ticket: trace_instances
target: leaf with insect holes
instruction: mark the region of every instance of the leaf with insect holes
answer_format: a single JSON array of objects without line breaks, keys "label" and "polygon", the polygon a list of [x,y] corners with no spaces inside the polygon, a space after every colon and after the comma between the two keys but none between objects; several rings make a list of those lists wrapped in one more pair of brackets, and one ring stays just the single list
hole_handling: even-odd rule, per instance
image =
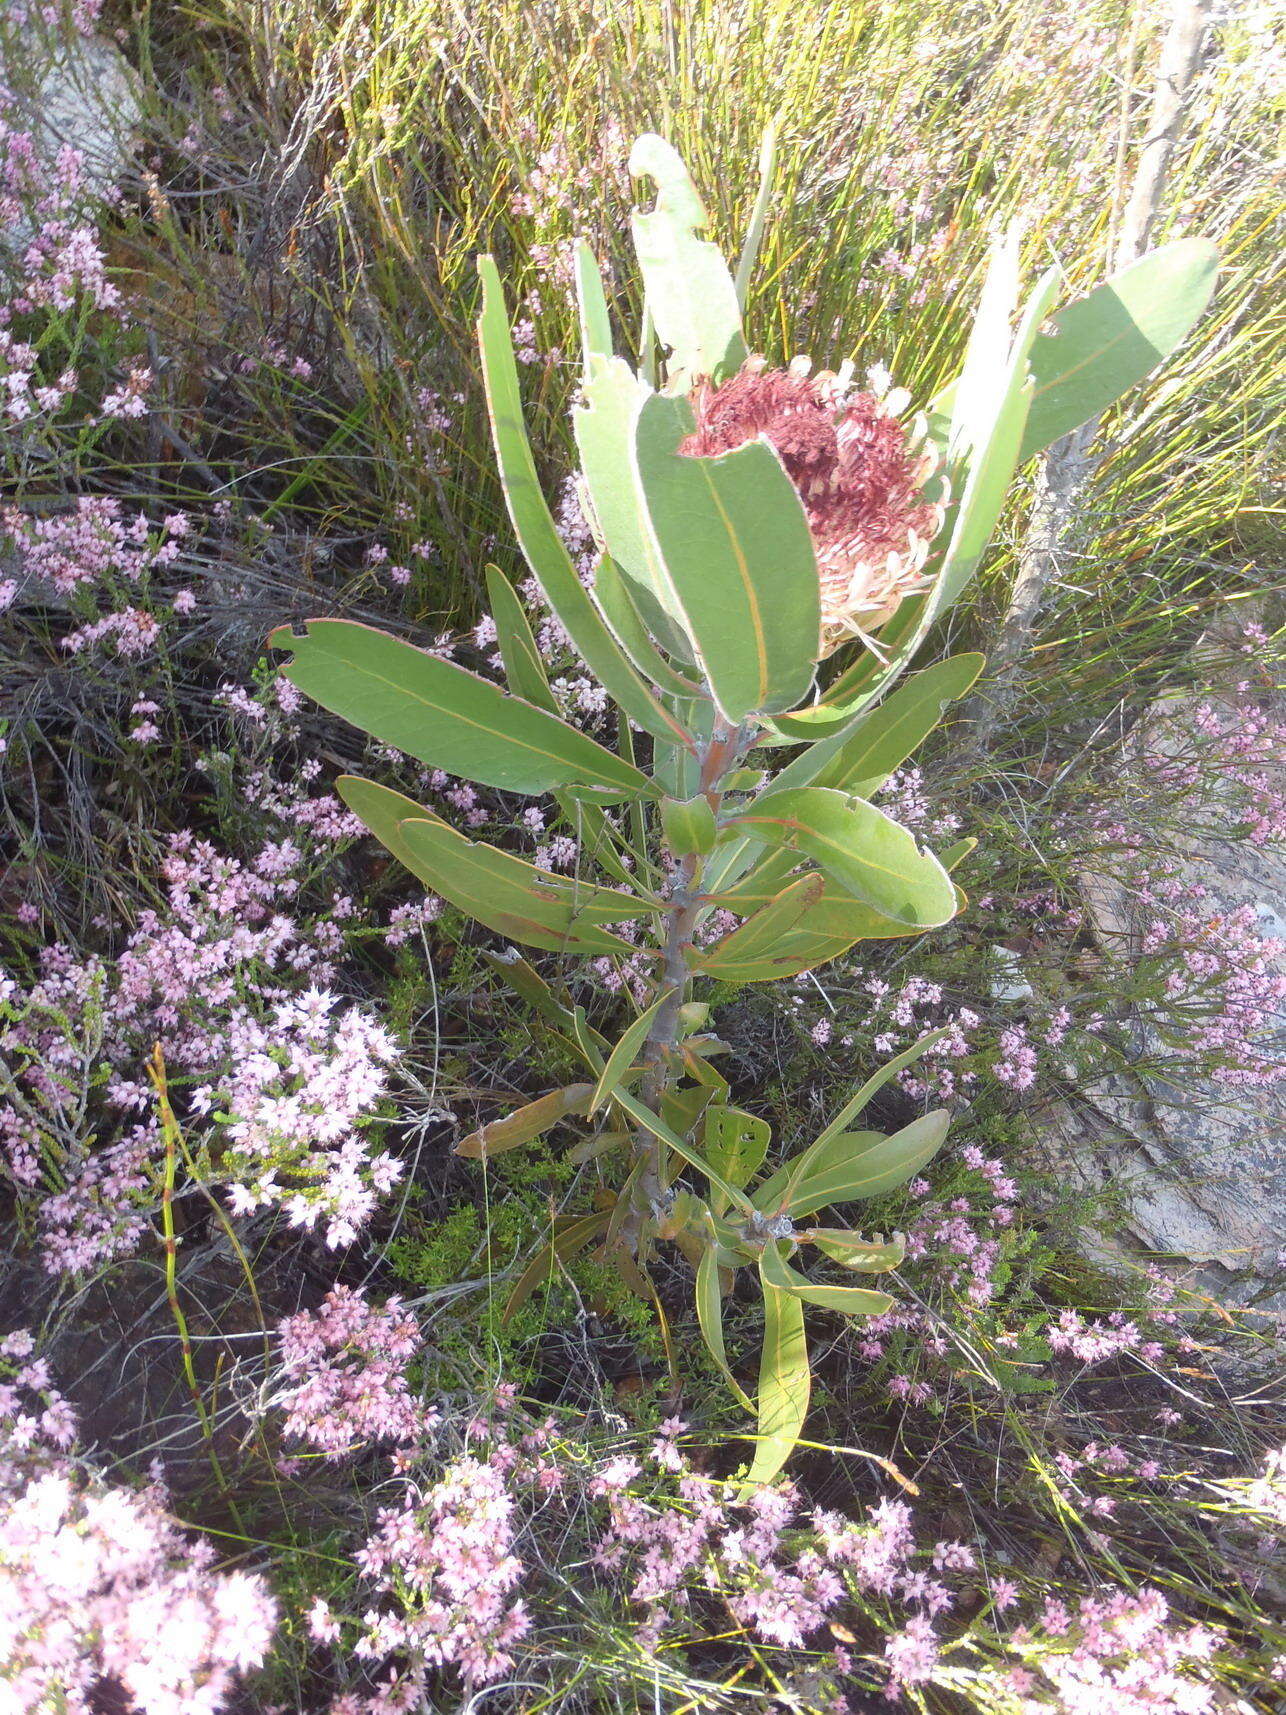
[{"label": "leaf with insect holes", "polygon": [[[737,1108],[719,1104],[706,1109],[702,1137],[702,1150],[705,1157],[728,1182],[739,1188],[744,1188],[763,1163],[771,1140],[771,1127],[767,1121]],[[717,1197],[714,1201],[715,1213],[722,1214],[724,1210]]]},{"label": "leaf with insect holes", "polygon": [[708,226],[708,215],[682,160],[672,145],[657,134],[644,134],[635,141],[628,162],[632,177],[651,177],[658,188],[653,211],[635,210],[630,222],[649,312],[658,337],[671,349],[669,371],[720,378],[737,367],[747,355],[736,285],[718,246],[696,235]]}]

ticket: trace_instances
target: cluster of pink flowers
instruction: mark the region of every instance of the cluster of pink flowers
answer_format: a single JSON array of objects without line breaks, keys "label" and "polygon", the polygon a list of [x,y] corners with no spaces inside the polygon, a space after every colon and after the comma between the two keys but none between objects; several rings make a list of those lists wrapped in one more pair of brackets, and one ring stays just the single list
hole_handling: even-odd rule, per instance
[{"label": "cluster of pink flowers", "polygon": [[388,1034],[358,1007],[342,1008],[322,985],[334,979],[351,903],[337,898],[331,912],[299,913],[297,895],[310,860],[290,839],[269,843],[246,865],[188,834],[172,835],[162,867],[168,907],[145,910],[115,957],[79,956],[62,944],[41,951],[39,979],[25,989],[7,977],[0,992],[0,1044],[7,1070],[0,1088],[0,1164],[21,1195],[39,1193],[46,1162],[57,1162],[59,1186],[40,1214],[48,1267],[78,1271],[123,1253],[143,1238],[154,1202],[157,1132],[148,1124],[97,1148],[102,1122],[151,1101],[142,1063],[159,1040],[172,1078],[196,1085],[180,1108],[197,1122],[222,1105],[219,1155],[203,1163],[210,1183],[226,1183],[235,1208],[244,1212],[272,1204],[299,1226],[324,1222],[330,1243],[347,1243],[400,1172],[400,1163],[370,1147],[362,1124],[385,1090],[395,1046]]},{"label": "cluster of pink flowers", "polygon": [[1082,1597],[1074,1608],[1056,1599],[1047,1599],[1037,1625],[1017,1629],[1006,1641],[1021,1663],[996,1676],[997,1687],[1013,1695],[1020,1709],[1077,1711],[1077,1715],[1204,1715],[1221,1707],[1218,1685],[1211,1671],[1212,1657],[1223,1641],[1215,1631],[1174,1619],[1165,1596],[1153,1588],[1134,1594],[1119,1589]]},{"label": "cluster of pink flowers", "polygon": [[333,1460],[374,1441],[409,1442],[420,1438],[435,1420],[411,1394],[405,1368],[419,1349],[418,1325],[395,1296],[379,1307],[368,1303],[360,1291],[336,1284],[316,1312],[301,1312],[281,1323],[279,1331],[285,1386],[276,1403],[285,1411],[284,1433],[301,1438]]},{"label": "cluster of pink flowers", "polygon": [[362,1123],[386,1091],[388,1066],[398,1052],[396,1042],[374,1019],[355,1006],[335,1014],[336,996],[312,987],[304,993],[278,1002],[265,1020],[242,1015],[229,1026],[230,1065],[220,1079],[196,1088],[189,1101],[194,1112],[203,1113],[219,1103],[223,1133],[230,1145],[221,1171],[226,1174],[230,1201],[235,1212],[248,1215],[263,1207],[280,1207],[292,1225],[310,1228],[322,1219],[330,1247],[351,1243],[382,1197],[402,1175],[404,1165],[385,1151],[372,1151],[363,1134]]},{"label": "cluster of pink flowers", "polygon": [[370,1705],[371,1711],[419,1707],[429,1666],[450,1664],[471,1686],[492,1683],[513,1667],[513,1646],[527,1634],[530,1623],[525,1604],[515,1593],[525,1571],[515,1552],[514,1502],[501,1470],[468,1454],[451,1462],[439,1479],[419,1492],[410,1490],[400,1506],[381,1510],[376,1531],[358,1556],[358,1566],[379,1592],[396,1597],[396,1609],[378,1613],[354,1648],[358,1658],[377,1659],[393,1652],[407,1652],[412,1664]]},{"label": "cluster of pink flowers", "polygon": [[[239,1676],[262,1663],[275,1629],[277,1609],[262,1577],[241,1571],[219,1572],[210,1543],[189,1538],[165,1510],[165,1494],[156,1487],[136,1492],[106,1484],[65,1457],[76,1429],[67,1403],[50,1387],[47,1366],[33,1357],[31,1336],[19,1332],[0,1341],[0,1465],[0,1699],[16,1715],[33,1715],[56,1708],[70,1715],[92,1715],[103,1680],[114,1684],[139,1715],[213,1715],[227,1706]],[[38,1404],[23,1406],[28,1393],[38,1395]]]}]

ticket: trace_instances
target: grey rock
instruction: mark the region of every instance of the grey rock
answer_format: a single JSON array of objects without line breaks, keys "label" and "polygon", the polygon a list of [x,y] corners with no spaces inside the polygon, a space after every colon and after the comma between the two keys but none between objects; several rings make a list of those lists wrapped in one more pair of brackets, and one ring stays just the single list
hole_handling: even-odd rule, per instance
[{"label": "grey rock", "polygon": [[[1072,1091],[1039,1117],[1039,1147],[1067,1182],[1094,1193],[1110,1192],[1121,1217],[1109,1234],[1098,1229],[1084,1233],[1086,1253],[1108,1270],[1134,1268],[1144,1259],[1162,1264],[1189,1290],[1244,1313],[1237,1320],[1269,1335],[1286,1326],[1286,1082],[1242,1088],[1209,1079],[1158,1073],[1147,1062],[1164,1055],[1167,1047],[1152,1022],[1136,1015],[1129,1026],[1140,1067]],[[1280,967],[1286,973],[1286,854],[1220,834],[1235,821],[1234,806],[1216,790],[1171,842],[1181,881],[1203,884],[1210,913],[1227,913],[1249,904],[1258,916],[1262,936],[1281,942]],[[1128,873],[1085,874],[1081,879],[1091,929],[1105,954],[1137,958],[1146,926]],[[1173,754],[1185,743],[1198,699],[1172,699],[1152,710],[1139,736],[1152,752]],[[1255,1046],[1286,1061],[1286,1021],[1278,1020]]]},{"label": "grey rock", "polygon": [[[101,200],[119,185],[131,162],[141,111],[135,76],[119,49],[108,38],[75,33],[0,29],[0,71],[16,96],[21,122],[30,128],[41,160],[53,162],[62,147],[69,145],[82,152],[85,189],[91,198]],[[8,242],[23,242],[24,233],[7,233]]]}]

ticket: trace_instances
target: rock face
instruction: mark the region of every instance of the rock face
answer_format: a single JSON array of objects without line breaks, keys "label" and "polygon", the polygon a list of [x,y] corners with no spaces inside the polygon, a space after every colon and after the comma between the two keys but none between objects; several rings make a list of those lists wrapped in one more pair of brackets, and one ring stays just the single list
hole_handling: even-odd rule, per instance
[{"label": "rock face", "polygon": [[69,145],[82,153],[85,188],[91,197],[103,198],[119,183],[130,162],[141,111],[132,72],[118,48],[109,39],[67,31],[54,35],[27,29],[16,31],[0,29],[0,73],[18,99],[18,125],[30,128],[41,159],[53,163],[60,149]]},{"label": "rock face", "polygon": [[[1042,1150],[1075,1185],[1112,1193],[1124,1213],[1124,1231],[1087,1233],[1087,1251],[1108,1268],[1148,1258],[1166,1267],[1188,1287],[1223,1305],[1244,1310],[1249,1324],[1268,1334],[1286,1325],[1286,1080],[1241,1088],[1197,1077],[1171,1078],[1141,1066],[1137,1073],[1113,1077],[1067,1099],[1042,1116]],[[1174,838],[1180,880],[1207,888],[1206,909],[1217,915],[1250,906],[1257,916],[1260,935],[1281,945],[1276,963],[1286,975],[1286,852],[1191,830]],[[1090,924],[1104,951],[1137,958],[1146,926],[1128,873],[1085,876],[1082,883]],[[1192,731],[1196,700],[1179,700],[1155,711],[1144,726],[1150,753],[1174,754]],[[1148,1020],[1134,1021],[1133,1042],[1143,1063],[1167,1047]],[[1232,822],[1233,810],[1216,795],[1194,809],[1193,828]],[[1262,1053],[1286,1063],[1286,1020],[1279,1018],[1255,1044]],[[1286,698],[1279,695],[1281,717],[1286,717]]]}]

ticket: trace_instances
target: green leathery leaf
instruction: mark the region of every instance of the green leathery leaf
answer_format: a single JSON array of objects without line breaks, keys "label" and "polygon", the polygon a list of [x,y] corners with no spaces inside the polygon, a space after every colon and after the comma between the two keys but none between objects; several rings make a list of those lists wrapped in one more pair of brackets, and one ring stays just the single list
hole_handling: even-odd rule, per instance
[{"label": "green leathery leaf", "polygon": [[654,790],[646,776],[555,716],[446,661],[386,633],[348,620],[309,620],[301,636],[285,625],[270,633],[270,646],[294,652],[282,675],[324,707],[380,740],[433,767],[492,787],[533,795],[572,784],[601,788],[623,797],[649,794]]},{"label": "green leathery leaf", "polygon": [[764,1303],[765,1323],[758,1384],[758,1429],[756,1450],[741,1492],[743,1496],[776,1477],[786,1463],[802,1435],[811,1391],[811,1375],[801,1300],[776,1286],[765,1272],[761,1256],[760,1279]]},{"label": "green leathery leaf", "polygon": [[663,996],[633,1019],[612,1049],[605,1066],[594,1089],[588,1112],[591,1116],[607,1101],[632,1064],[636,1054],[643,1044],[656,1017],[667,997]]},{"label": "green leathery leaf", "polygon": [[557,715],[557,703],[549,686],[546,672],[521,599],[498,567],[488,563],[485,569],[488,599],[507,682],[512,693],[539,707]]},{"label": "green leathery leaf", "polygon": [[470,840],[445,823],[420,812],[399,824],[398,836],[418,866],[416,873],[437,892],[485,926],[518,941],[556,951],[568,950],[628,954],[634,949],[602,925],[634,919],[648,908],[638,899],[619,891],[552,874],[487,844]]},{"label": "green leathery leaf", "polygon": [[436,821],[435,813],[418,805],[403,794],[358,776],[340,776],[336,783],[337,794],[345,805],[407,870],[433,892],[436,869],[422,866],[401,837],[400,822],[410,819]]},{"label": "green leathery leaf", "polygon": [[1011,325],[1019,297],[1019,246],[1022,225],[1015,220],[994,239],[978,306],[968,339],[963,367],[955,392],[948,446],[949,459],[970,458],[985,442],[1000,409],[1011,342]]},{"label": "green leathery leaf", "polygon": [[594,594],[600,610],[614,636],[637,670],[664,693],[685,700],[692,699],[700,693],[700,687],[677,669],[661,654],[653,640],[657,621],[651,631],[644,622],[637,602],[637,586],[630,586],[609,554],[600,558],[595,574]]},{"label": "green leathery leaf", "polygon": [[477,332],[494,446],[509,514],[522,551],[545,596],[567,632],[576,651],[605,689],[639,726],[655,735],[684,743],[686,736],[624,656],[579,578],[554,521],[539,481],[524,424],[518,378],[503,292],[493,257],[479,256],[478,269],[484,294]]},{"label": "green leathery leaf", "polygon": [[973,652],[948,658],[908,677],[886,700],[867,713],[811,781],[817,787],[841,789],[869,799],[937,727],[947,706],[967,693],[984,667],[985,657]]},{"label": "green leathery leaf", "polygon": [[939,860],[948,873],[953,872],[958,866],[977,846],[979,842],[976,837],[967,837],[956,842],[939,852]]},{"label": "green leathery leaf", "polygon": [[636,139],[628,162],[632,177],[649,177],[656,183],[656,201],[652,212],[633,211],[631,227],[651,320],[658,338],[671,349],[667,371],[720,378],[740,365],[747,355],[735,282],[717,245],[696,236],[709,225],[708,215],[679,154],[667,140],[649,132]]},{"label": "green leathery leaf", "polygon": [[573,260],[584,366],[587,374],[591,357],[610,357],[612,353],[612,339],[609,313],[598,263],[591,248],[583,238],[578,238],[573,245]]},{"label": "green leathery leaf", "polygon": [[816,556],[802,503],[774,448],[762,438],[717,457],[685,457],[676,450],[695,422],[688,399],[653,393],[643,403],[637,415],[635,442],[636,467],[658,556],[657,571],[667,591],[666,609],[680,619],[720,709],[733,724],[751,713],[787,709],[801,702],[812,683],[818,650],[820,600]]},{"label": "green leathery leaf", "polygon": [[873,1316],[885,1314],[892,1306],[893,1300],[888,1294],[875,1290],[812,1282],[806,1276],[791,1268],[783,1256],[780,1243],[770,1243],[765,1247],[761,1260],[762,1277],[779,1290],[805,1302],[852,1316]]},{"label": "green leathery leaf", "polygon": [[786,977],[817,968],[840,956],[857,942],[905,938],[920,934],[921,928],[890,920],[850,894],[827,876],[820,897],[792,925],[784,930],[772,957],[779,976]]},{"label": "green leathery leaf", "polygon": [[1143,380],[1181,343],[1206,308],[1214,289],[1220,259],[1218,247],[1208,239],[1189,237],[1151,251],[1051,317],[1054,329],[1035,338],[1030,359],[1035,385],[1019,455],[1020,463],[1107,409],[1119,396]]},{"label": "green leathery leaf", "polygon": [[690,798],[679,800],[668,797],[662,799],[659,808],[663,836],[671,852],[677,856],[706,853],[714,846],[716,835],[716,823],[714,813],[708,800],[703,794]]},{"label": "green leathery leaf", "polygon": [[502,1119],[493,1121],[470,1134],[455,1145],[454,1153],[465,1158],[483,1160],[526,1143],[542,1135],[570,1114],[586,1115],[594,1087],[587,1083],[579,1083],[552,1091],[523,1105]]},{"label": "green leathery leaf", "polygon": [[810,787],[793,790],[772,789],[733,818],[733,825],[746,828],[766,843],[787,847],[819,862],[840,886],[885,918],[916,928],[940,927],[956,915],[956,889],[934,855],[919,849],[913,834],[865,800],[832,790]]},{"label": "green leathery leaf", "polygon": [[[580,456],[586,513],[606,557],[614,561],[643,625],[665,654],[682,663],[690,660],[690,651],[649,524],[634,453],[638,413],[652,390],[640,382],[622,359],[591,357],[580,396],[572,411],[573,430]],[[599,605],[610,624],[611,617],[601,597]],[[608,581],[604,593],[610,603],[613,592]]]},{"label": "green leathery leaf", "polygon": [[867,1079],[819,1135],[812,1148],[820,1149],[833,1137],[843,1132],[851,1120],[861,1113],[878,1092],[897,1076],[948,1035],[948,1029],[943,1027],[926,1034],[909,1047],[888,1061]]},{"label": "green leathery leaf", "polygon": [[814,1147],[819,1153],[805,1152],[811,1163],[804,1172],[797,1166],[786,1194],[785,1213],[793,1219],[833,1203],[857,1200],[880,1195],[905,1183],[939,1151],[949,1130],[950,1116],[946,1110],[936,1110],[913,1121],[894,1135],[872,1141],[869,1133],[841,1133]]},{"label": "green leathery leaf", "polygon": [[718,1274],[718,1258],[716,1245],[712,1243],[703,1250],[696,1272],[695,1302],[701,1333],[710,1354],[733,1395],[747,1411],[753,1412],[755,1407],[732,1373],[727,1357],[723,1329],[721,1296]]},{"label": "green leathery leaf", "polygon": [[820,899],[826,884],[824,877],[814,871],[792,882],[749,919],[712,946],[702,949],[694,962],[704,975],[728,982],[771,981],[793,973],[787,935]]},{"label": "green leathery leaf", "polygon": [[841,1266],[854,1272],[873,1273],[887,1272],[900,1266],[905,1257],[905,1239],[898,1233],[888,1242],[881,1237],[872,1240],[845,1229],[812,1228],[795,1230],[794,1241],[801,1245],[810,1244]]},{"label": "green leathery leaf", "polygon": [[[850,1122],[860,1114],[877,1093],[903,1070],[915,1062],[920,1056],[947,1036],[948,1030],[944,1027],[927,1034],[901,1053],[888,1061],[866,1080],[809,1148],[792,1161],[785,1163],[755,1190],[755,1203],[761,1210],[775,1207],[784,1198],[792,1184],[818,1160],[825,1159],[825,1151],[834,1138],[844,1133]],[[874,1138],[880,1134],[866,1133],[867,1137]]]}]

